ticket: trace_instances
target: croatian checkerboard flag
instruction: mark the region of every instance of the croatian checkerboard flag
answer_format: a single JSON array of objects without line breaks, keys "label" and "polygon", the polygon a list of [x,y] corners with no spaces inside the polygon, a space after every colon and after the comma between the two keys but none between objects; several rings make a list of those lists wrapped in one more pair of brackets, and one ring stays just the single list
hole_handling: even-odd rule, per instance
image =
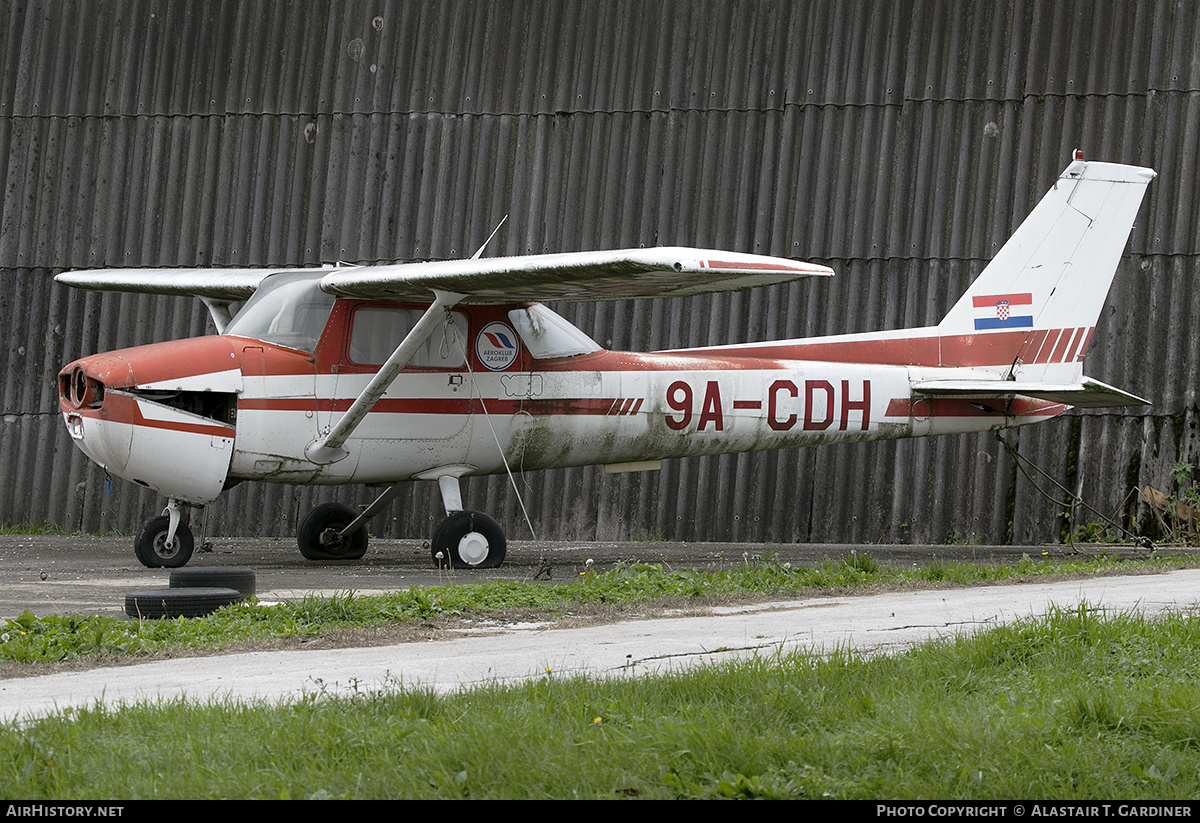
[{"label": "croatian checkerboard flag", "polygon": [[976,296],[972,298],[974,310],[974,329],[979,330],[1029,328],[1033,327],[1032,306],[1032,293]]}]

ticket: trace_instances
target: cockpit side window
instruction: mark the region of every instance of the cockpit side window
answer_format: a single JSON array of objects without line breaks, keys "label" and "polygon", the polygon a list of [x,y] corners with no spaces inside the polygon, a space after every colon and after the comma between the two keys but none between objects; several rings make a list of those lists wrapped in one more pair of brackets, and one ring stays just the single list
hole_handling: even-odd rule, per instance
[{"label": "cockpit side window", "polygon": [[[389,358],[396,348],[423,315],[424,311],[385,306],[359,306],[353,312],[348,355],[352,362],[361,365],[381,365]],[[447,321],[438,326],[409,362],[408,367],[455,369],[464,369],[468,322],[462,312],[451,312]]]},{"label": "cockpit side window", "polygon": [[602,347],[569,322],[543,305],[535,303],[509,312],[507,315],[534,359],[545,359],[575,356],[600,351]]},{"label": "cockpit side window", "polygon": [[253,295],[226,327],[224,333],[251,338],[312,353],[328,320],[336,297],[319,289],[319,283],[325,272],[312,272],[272,274],[265,278]]}]

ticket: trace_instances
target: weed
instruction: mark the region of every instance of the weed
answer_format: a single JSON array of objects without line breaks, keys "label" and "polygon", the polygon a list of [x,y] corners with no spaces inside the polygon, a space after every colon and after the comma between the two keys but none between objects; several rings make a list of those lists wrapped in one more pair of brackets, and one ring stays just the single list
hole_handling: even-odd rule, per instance
[{"label": "weed", "polygon": [[1160,531],[1166,535],[1167,541],[1189,545],[1200,545],[1200,485],[1195,478],[1195,470],[1192,464],[1181,460],[1170,470],[1175,492],[1167,495],[1147,485],[1142,491],[1141,499],[1150,505]]},{"label": "weed", "polygon": [[923,578],[931,582],[939,582],[945,579],[947,574],[947,568],[945,562],[934,556],[924,571]]},{"label": "weed", "polygon": [[841,562],[854,571],[861,572],[867,574],[874,574],[879,571],[879,565],[877,561],[869,555],[863,554],[859,554],[853,549],[849,556],[842,558]]},{"label": "weed", "polygon": [[1086,524],[1076,526],[1069,543],[1114,544],[1124,542],[1121,534],[1111,524],[1101,521],[1093,521]]}]

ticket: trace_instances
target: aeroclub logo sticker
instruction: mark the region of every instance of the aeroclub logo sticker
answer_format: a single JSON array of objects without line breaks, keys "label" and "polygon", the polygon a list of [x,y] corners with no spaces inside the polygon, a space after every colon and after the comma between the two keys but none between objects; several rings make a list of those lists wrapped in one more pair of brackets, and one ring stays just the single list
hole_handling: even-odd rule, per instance
[{"label": "aeroclub logo sticker", "polygon": [[488,370],[501,371],[512,365],[518,357],[520,344],[517,335],[510,326],[502,322],[493,322],[484,327],[477,336],[475,350],[478,359]]}]

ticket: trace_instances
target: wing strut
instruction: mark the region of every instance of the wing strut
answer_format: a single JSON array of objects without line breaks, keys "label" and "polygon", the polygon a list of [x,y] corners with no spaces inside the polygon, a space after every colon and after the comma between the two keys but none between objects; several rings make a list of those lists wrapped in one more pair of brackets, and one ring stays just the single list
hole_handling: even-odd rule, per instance
[{"label": "wing strut", "polygon": [[202,296],[200,298],[207,308],[213,321],[218,334],[223,334],[226,327],[232,319],[232,314],[230,311],[230,305],[231,301]]},{"label": "wing strut", "polygon": [[345,442],[391,385],[402,370],[441,323],[445,321],[452,307],[468,295],[434,289],[435,301],[405,337],[347,411],[325,436],[310,443],[305,450],[305,457],[313,463],[322,464],[333,463],[345,458],[350,453],[342,446]]}]

